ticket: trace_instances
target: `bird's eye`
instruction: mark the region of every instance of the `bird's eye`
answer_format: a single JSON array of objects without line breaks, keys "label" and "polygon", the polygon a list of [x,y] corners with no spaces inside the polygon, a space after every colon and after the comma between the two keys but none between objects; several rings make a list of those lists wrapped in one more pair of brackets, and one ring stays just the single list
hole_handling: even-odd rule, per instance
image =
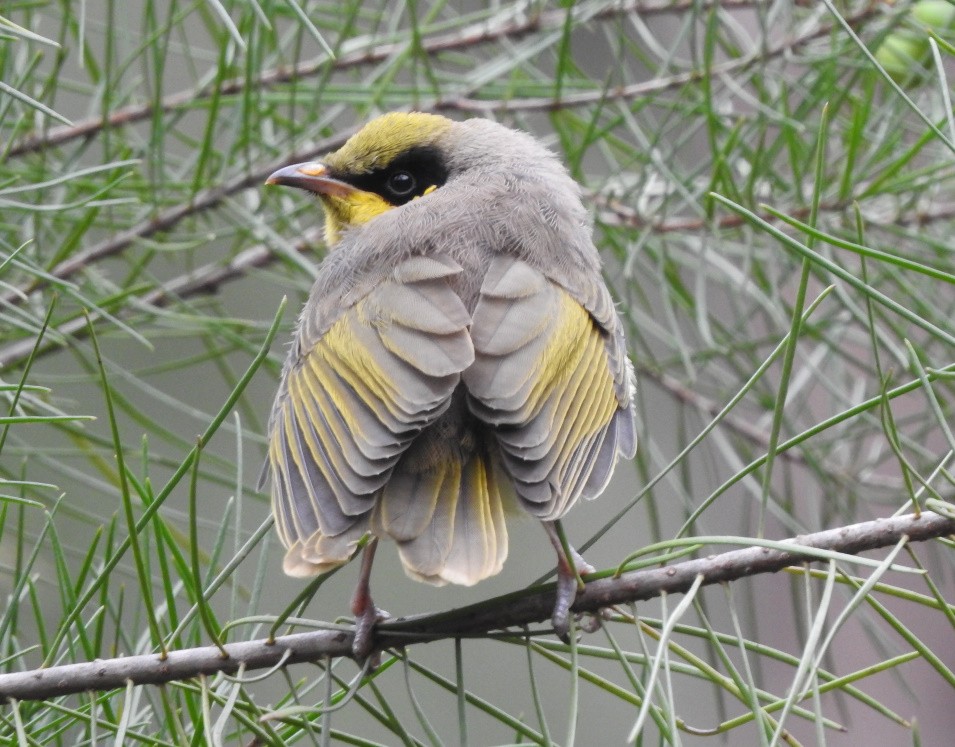
[{"label": "bird's eye", "polygon": [[410,195],[416,187],[416,181],[413,175],[406,171],[396,171],[388,177],[387,186],[389,191],[394,195],[398,197],[404,197]]}]

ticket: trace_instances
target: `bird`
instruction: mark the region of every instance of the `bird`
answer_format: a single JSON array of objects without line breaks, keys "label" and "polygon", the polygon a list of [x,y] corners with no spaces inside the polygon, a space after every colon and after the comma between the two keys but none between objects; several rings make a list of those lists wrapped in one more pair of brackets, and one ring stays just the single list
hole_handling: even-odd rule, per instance
[{"label": "bird", "polygon": [[427,112],[391,112],[370,120],[337,150],[316,161],[288,165],[272,173],[265,183],[297,188],[317,196],[324,213],[324,236],[328,248],[294,332],[269,420],[266,470],[277,532],[287,550],[282,567],[290,577],[310,577],[346,564],[363,545],[360,577],[350,605],[356,620],[352,654],[359,660],[371,654],[375,625],[387,616],[375,606],[369,589],[372,565],[379,538],[393,541],[407,576],[426,583],[472,585],[501,571],[508,552],[508,516],[523,512],[539,519],[557,554],[557,593],[551,623],[565,641],[582,576],[594,571],[565,539],[560,521],[577,502],[603,493],[619,460],[633,458],[636,449],[635,378],[618,309],[605,282],[581,188],[555,154],[533,136],[483,117],[459,121]]}]

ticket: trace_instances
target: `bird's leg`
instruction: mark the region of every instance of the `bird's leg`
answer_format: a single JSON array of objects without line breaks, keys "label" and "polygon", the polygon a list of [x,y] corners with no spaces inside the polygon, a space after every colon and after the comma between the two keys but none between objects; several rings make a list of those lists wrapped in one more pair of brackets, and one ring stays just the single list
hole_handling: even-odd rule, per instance
[{"label": "bird's leg", "polygon": [[595,571],[567,541],[558,519],[551,522],[545,521],[541,523],[557,553],[557,585],[556,600],[552,616],[552,623],[556,633],[565,642],[569,642],[569,612],[582,585],[580,575]]},{"label": "bird's leg", "polygon": [[359,579],[352,598],[351,605],[352,612],[355,618],[355,629],[352,648],[355,659],[360,662],[365,660],[372,651],[375,625],[380,621],[388,618],[388,613],[376,607],[370,594],[370,577],[378,541],[374,536],[363,549]]}]

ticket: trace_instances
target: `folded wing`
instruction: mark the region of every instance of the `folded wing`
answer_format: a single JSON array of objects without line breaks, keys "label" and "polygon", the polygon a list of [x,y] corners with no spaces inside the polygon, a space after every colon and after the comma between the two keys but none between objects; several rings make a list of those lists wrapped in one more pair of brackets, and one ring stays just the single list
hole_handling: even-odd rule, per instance
[{"label": "folded wing", "polygon": [[270,428],[269,462],[272,476],[272,505],[279,533],[288,550],[283,568],[291,575],[304,576],[321,573],[348,560],[368,526],[379,496],[405,452],[418,434],[446,412],[461,374],[473,362],[473,349],[468,332],[470,316],[448,281],[462,271],[452,260],[438,257],[413,257],[400,264],[392,273],[311,340],[308,330],[323,328],[308,318],[301,326],[280,389]]},{"label": "folded wing", "polygon": [[517,258],[501,256],[493,261],[483,283],[470,330],[476,359],[463,375],[473,413],[493,430],[500,448],[502,462],[526,511],[544,520],[558,519],[581,497],[592,498],[604,490],[619,456],[633,456],[636,442],[632,397],[633,379],[620,324],[607,289],[599,279],[572,292]]}]

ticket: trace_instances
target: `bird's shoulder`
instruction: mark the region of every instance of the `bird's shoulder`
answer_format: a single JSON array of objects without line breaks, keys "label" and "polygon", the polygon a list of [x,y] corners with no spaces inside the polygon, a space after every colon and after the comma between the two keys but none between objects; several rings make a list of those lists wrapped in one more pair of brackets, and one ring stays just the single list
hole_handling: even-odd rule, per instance
[{"label": "bird's shoulder", "polygon": [[433,193],[380,216],[372,223],[346,232],[334,250],[322,261],[299,324],[303,347],[322,336],[345,312],[418,257],[429,257],[448,267],[447,280],[470,310],[476,302],[483,279],[495,258],[504,257],[523,262],[568,292],[604,326],[613,326],[608,310],[609,296],[602,281],[600,257],[593,243],[589,217],[575,189],[553,190],[553,186],[513,168],[454,180]]}]

